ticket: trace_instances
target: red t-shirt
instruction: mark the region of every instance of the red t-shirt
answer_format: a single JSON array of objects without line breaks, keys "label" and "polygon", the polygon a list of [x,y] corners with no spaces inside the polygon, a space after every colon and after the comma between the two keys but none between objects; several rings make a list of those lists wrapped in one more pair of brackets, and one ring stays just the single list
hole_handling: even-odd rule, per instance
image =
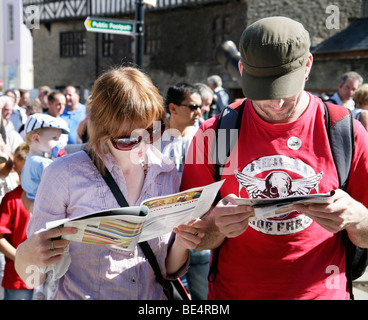
[{"label": "red t-shirt", "polygon": [[[341,233],[334,234],[326,230],[300,212],[293,212],[284,216],[251,222],[243,234],[235,238],[226,238],[221,247],[216,280],[209,284],[208,299],[349,299],[349,294],[346,286],[345,265],[345,252],[341,239]],[[311,94],[311,99],[308,108],[300,118],[291,123],[275,125],[263,121],[254,110],[250,100],[246,101],[239,133],[239,137],[222,176],[226,180],[221,189],[222,198],[231,193],[244,198],[272,198],[313,193],[325,193],[338,188],[338,179],[330,148],[325,125],[323,102]],[[214,169],[209,151],[217,122],[217,117],[207,120],[198,131],[187,156],[182,178],[181,190],[214,183]],[[359,123],[354,122],[356,140],[355,151],[348,187],[348,194],[368,207],[368,156],[368,134]],[[236,109],[241,105],[241,101],[230,106]],[[239,171],[235,177],[235,170]]]},{"label": "red t-shirt", "polygon": [[[4,234],[6,239],[13,247],[17,248],[19,244],[20,244],[26,240],[26,229],[30,218],[30,214],[24,207],[21,197],[23,190],[20,185],[19,186],[5,195],[1,201],[0,210],[0,234]],[[28,289],[28,288],[19,276],[15,270],[14,262],[6,257],[6,262],[2,284],[5,289]]]}]

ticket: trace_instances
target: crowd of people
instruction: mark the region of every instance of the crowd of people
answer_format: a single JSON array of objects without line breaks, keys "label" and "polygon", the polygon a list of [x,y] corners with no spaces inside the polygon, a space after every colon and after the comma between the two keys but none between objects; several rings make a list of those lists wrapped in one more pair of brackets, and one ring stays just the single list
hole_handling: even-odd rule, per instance
[{"label": "crowd of people", "polygon": [[[86,105],[81,104],[77,87],[67,86],[63,92],[55,91],[46,86],[39,88],[37,99],[30,101],[28,91],[9,89],[0,98],[1,115],[0,130],[0,174],[1,182],[0,229],[1,273],[4,299],[167,299],[143,251],[138,246],[131,252],[115,246],[97,246],[67,241],[60,236],[77,233],[76,229],[68,226],[44,231],[46,222],[119,207],[103,178],[105,168],[110,172],[130,206],[139,205],[143,200],[210,184],[219,179],[225,180],[215,203],[204,217],[178,227],[171,233],[149,241],[165,279],[181,279],[193,300],[217,299],[350,299],[345,272],[345,255],[341,240],[341,230],[346,230],[351,242],[360,247],[368,247],[368,196],[365,191],[368,171],[368,86],[360,75],[352,71],[345,73],[337,81],[337,93],[323,99],[304,90],[313,62],[308,33],[300,23],[288,18],[272,17],[259,20],[244,30],[239,45],[241,56],[239,63],[244,99],[230,99],[218,75],[209,76],[204,83],[176,83],[169,87],[165,97],[161,96],[147,74],[131,66],[114,68],[101,75],[95,82]],[[324,118],[323,100],[351,110],[354,118],[355,148],[347,189],[341,191],[329,144]],[[230,163],[236,157],[236,169],[217,178],[210,156],[214,144],[199,143],[207,133],[216,131],[219,115],[229,104],[240,115],[237,148],[228,155]],[[252,206],[237,205],[236,198],[269,198],[327,192],[336,190],[329,204],[297,205],[287,214],[250,223],[255,210]],[[332,265],[338,268],[333,289],[326,287],[326,267]],[[212,255],[212,264],[217,264],[215,277],[208,280]],[[161,122],[161,134],[157,144],[154,125]],[[39,268],[29,282],[29,265]],[[138,162],[130,161],[133,154],[139,158]],[[202,161],[193,161],[200,152]],[[291,145],[290,138],[299,143]]]},{"label": "crowd of people", "polygon": [[[29,299],[33,297],[33,291],[28,289],[16,272],[14,268],[15,251],[18,245],[26,239],[26,229],[33,210],[33,204],[43,171],[54,159],[65,154],[69,147],[83,143],[82,137],[77,141],[77,130],[79,123],[87,118],[85,105],[80,104],[78,90],[72,86],[66,87],[64,92],[53,91],[47,86],[43,86],[38,89],[38,98],[30,100],[30,94],[27,90],[7,89],[0,98],[1,115],[0,122],[2,130],[1,143],[2,168],[1,181],[1,188],[0,243],[0,250],[2,286],[0,292],[0,297],[7,299]],[[68,128],[73,128],[73,132]]]}]

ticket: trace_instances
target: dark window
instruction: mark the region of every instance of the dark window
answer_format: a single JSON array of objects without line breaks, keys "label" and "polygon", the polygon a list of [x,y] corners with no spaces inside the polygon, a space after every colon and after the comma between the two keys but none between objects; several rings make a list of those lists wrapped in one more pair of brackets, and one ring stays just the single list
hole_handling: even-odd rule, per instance
[{"label": "dark window", "polygon": [[231,19],[229,15],[222,15],[214,18],[212,26],[212,45],[213,49],[214,49],[222,43],[227,40],[230,33],[231,27]]},{"label": "dark window", "polygon": [[158,24],[151,24],[145,26],[145,33],[146,37],[145,44],[145,54],[149,55],[158,54],[160,50],[161,42],[161,38],[159,26]]},{"label": "dark window", "polygon": [[105,57],[109,57],[113,56],[114,52],[114,35],[110,34],[103,34],[102,43],[102,51],[103,49],[102,55]]},{"label": "dark window", "polygon": [[84,31],[73,31],[71,32],[66,32],[60,33],[60,57],[78,57],[85,56],[86,54],[86,32]]},{"label": "dark window", "polygon": [[7,39],[9,42],[14,41],[14,8],[13,4],[8,4],[8,39]]}]

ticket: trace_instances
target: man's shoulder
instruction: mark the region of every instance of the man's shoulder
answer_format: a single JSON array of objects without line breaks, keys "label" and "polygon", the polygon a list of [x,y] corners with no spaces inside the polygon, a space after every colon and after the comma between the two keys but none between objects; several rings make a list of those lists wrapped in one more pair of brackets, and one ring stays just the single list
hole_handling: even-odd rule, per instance
[{"label": "man's shoulder", "polygon": [[77,111],[80,112],[85,112],[86,110],[86,105],[79,102],[78,105]]},{"label": "man's shoulder", "polygon": [[68,125],[65,119],[60,116],[59,115],[58,120],[62,122],[67,126],[68,126]]},{"label": "man's shoulder", "polygon": [[325,102],[329,102],[337,105],[342,105],[341,99],[340,98],[337,92],[334,93],[334,94],[327,99],[326,98]]},{"label": "man's shoulder", "polygon": [[198,129],[197,127],[193,125],[194,126],[188,126],[186,130],[186,133],[184,137],[187,139],[191,139],[194,136]]}]

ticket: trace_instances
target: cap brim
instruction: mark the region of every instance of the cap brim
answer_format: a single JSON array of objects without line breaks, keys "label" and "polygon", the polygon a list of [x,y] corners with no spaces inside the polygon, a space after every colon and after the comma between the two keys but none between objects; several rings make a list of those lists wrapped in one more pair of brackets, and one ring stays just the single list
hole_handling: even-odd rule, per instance
[{"label": "cap brim", "polygon": [[284,99],[292,97],[296,95],[303,89],[305,81],[305,66],[303,66],[292,72],[288,73],[284,75],[271,77],[256,77],[249,75],[243,68],[242,77],[242,87],[244,95],[249,99],[254,100],[269,100]]}]

